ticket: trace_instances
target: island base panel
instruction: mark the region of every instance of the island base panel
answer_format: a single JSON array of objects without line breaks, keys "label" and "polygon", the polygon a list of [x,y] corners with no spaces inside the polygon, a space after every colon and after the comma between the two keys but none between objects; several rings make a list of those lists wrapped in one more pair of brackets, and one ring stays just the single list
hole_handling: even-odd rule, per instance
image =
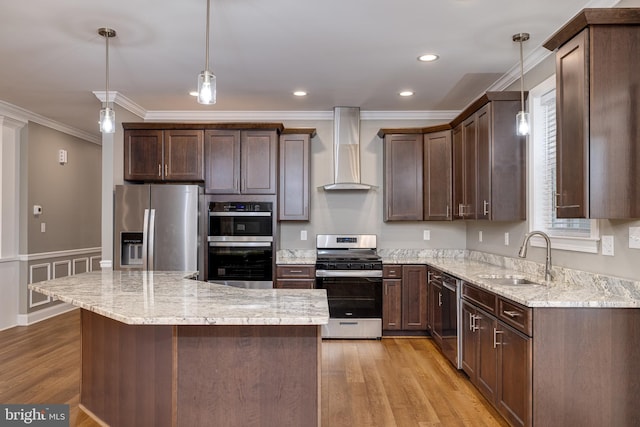
[{"label": "island base panel", "polygon": [[[202,425],[229,426],[277,426],[282,427],[319,426],[319,395],[320,340],[319,326],[178,326],[178,413],[179,425],[192,426]],[[193,404],[201,400],[206,395],[207,405]]]}]

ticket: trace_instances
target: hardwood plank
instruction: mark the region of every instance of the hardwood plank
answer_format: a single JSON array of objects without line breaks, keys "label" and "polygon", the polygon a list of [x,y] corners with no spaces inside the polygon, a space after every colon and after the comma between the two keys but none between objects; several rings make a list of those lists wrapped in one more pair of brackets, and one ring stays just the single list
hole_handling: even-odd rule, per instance
[{"label": "hardwood plank", "polygon": [[[327,340],[322,342],[321,414],[323,427],[448,427],[452,426],[503,427],[508,425],[476,390],[463,373],[454,369],[436,348],[431,338],[385,338],[381,341],[365,340]],[[18,327],[0,332],[0,403],[65,403],[70,405],[70,425],[77,427],[97,427],[97,423],[79,409],[80,359],[80,310],[70,312],[28,327]]]}]

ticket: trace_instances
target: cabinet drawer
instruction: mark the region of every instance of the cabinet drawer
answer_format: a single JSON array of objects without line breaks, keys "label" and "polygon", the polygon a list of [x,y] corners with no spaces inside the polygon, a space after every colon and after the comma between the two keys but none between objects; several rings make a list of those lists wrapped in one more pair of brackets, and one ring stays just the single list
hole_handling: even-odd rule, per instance
[{"label": "cabinet drawer", "polygon": [[384,265],[383,268],[383,277],[392,279],[395,278],[401,278],[402,276],[402,267],[401,263],[396,265]]},{"label": "cabinet drawer", "polygon": [[298,280],[292,279],[287,279],[285,280],[277,280],[275,287],[279,289],[314,289],[315,284],[315,280],[307,279],[302,279]]},{"label": "cabinet drawer", "polygon": [[284,266],[276,266],[276,278],[315,278],[315,266],[301,265],[288,265]]},{"label": "cabinet drawer", "polygon": [[498,296],[498,318],[509,325],[511,325],[519,331],[529,336],[532,336],[532,311],[528,308],[507,299]]},{"label": "cabinet drawer", "polygon": [[465,283],[463,283],[462,292],[462,297],[468,300],[474,302],[478,306],[491,313],[496,314],[496,296],[492,293],[475,287]]}]

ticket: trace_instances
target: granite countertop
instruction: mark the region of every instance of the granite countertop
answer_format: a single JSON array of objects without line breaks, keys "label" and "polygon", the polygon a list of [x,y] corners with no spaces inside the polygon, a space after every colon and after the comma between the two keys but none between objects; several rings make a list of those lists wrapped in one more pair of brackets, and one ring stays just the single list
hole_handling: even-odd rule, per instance
[{"label": "granite countertop", "polygon": [[[474,251],[460,250],[418,249],[379,249],[378,253],[381,257],[384,264],[424,264],[432,266],[467,282],[473,284],[528,307],[576,307],[599,308],[640,308],[640,281],[621,278],[558,267],[553,268],[555,279],[547,283],[544,279],[544,265],[527,260],[506,257]],[[281,264],[314,264],[315,256],[309,251],[278,251],[276,263]],[[480,276],[486,275],[506,276],[511,275],[526,278],[539,284],[533,285],[500,285]]]},{"label": "granite countertop", "polygon": [[81,274],[28,285],[30,289],[115,320],[128,324],[211,325],[319,325],[328,323],[329,317],[326,290],[245,289],[194,280],[195,272],[144,272],[104,271]]}]

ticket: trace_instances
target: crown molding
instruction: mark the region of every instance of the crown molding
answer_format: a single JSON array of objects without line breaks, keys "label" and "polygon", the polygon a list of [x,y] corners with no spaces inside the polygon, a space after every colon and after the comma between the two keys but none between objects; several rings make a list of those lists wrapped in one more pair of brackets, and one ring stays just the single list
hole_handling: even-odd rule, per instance
[{"label": "crown molding", "polygon": [[[109,98],[108,102],[114,103],[136,115],[139,117],[144,119],[148,113],[147,110],[132,100],[121,93],[116,91],[109,91]],[[92,92],[101,103],[107,102],[106,97],[106,91],[94,91]]]},{"label": "crown molding", "polygon": [[0,100],[0,115],[5,115],[16,120],[26,122],[30,121],[41,125],[87,141],[101,146],[101,139],[92,134],[72,127],[27,110],[21,107]]},{"label": "crown molding", "polygon": [[443,111],[435,110],[434,111],[428,110],[415,110],[411,111],[361,111],[361,119],[364,120],[443,120],[448,121],[453,119],[462,111],[452,110],[441,110]]}]

